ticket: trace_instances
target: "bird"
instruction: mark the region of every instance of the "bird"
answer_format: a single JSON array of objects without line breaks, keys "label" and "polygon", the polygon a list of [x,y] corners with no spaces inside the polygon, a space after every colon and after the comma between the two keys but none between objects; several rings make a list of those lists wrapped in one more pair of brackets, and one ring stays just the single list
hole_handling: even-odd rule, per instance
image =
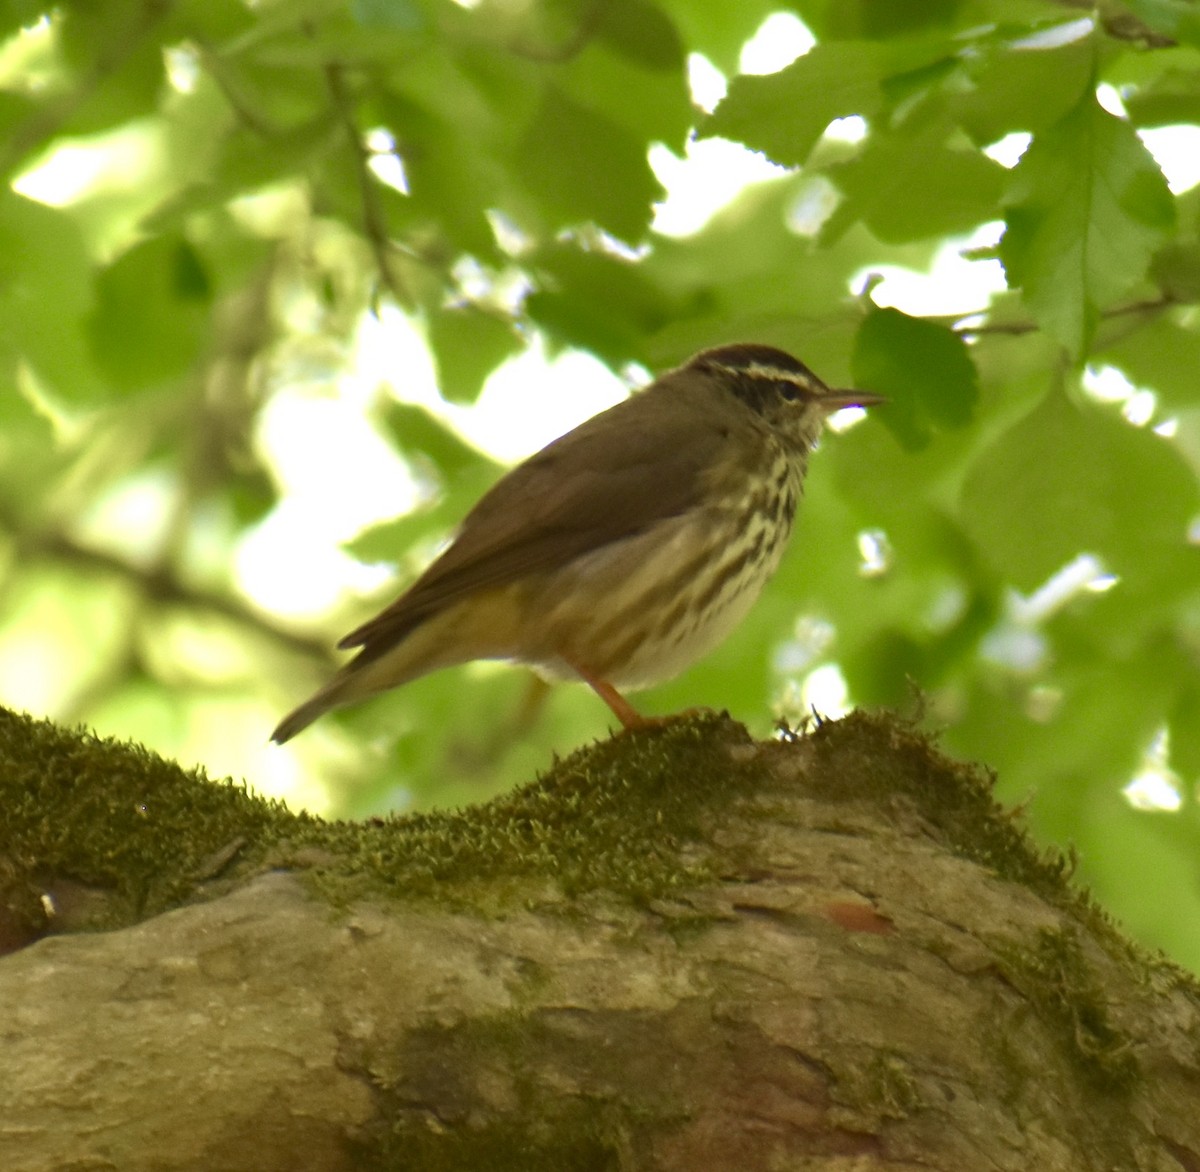
[{"label": "bird", "polygon": [[714,648],[740,623],[780,563],[803,489],[808,459],[828,416],[844,407],[868,407],[885,400],[873,392],[829,388],[803,363],[783,350],[759,343],[736,343],[703,350],[620,403],[590,418],[504,474],[468,512],[452,541],[396,601],[342,638],[337,647],[358,653],[312,696],[283,718],[270,738],[281,745],[329,710],[366,699],[443,668],[476,660],[505,660],[530,666],[547,679],[582,681],[592,688],[627,730],[656,721],[641,714],[623,694],[669,680]]}]

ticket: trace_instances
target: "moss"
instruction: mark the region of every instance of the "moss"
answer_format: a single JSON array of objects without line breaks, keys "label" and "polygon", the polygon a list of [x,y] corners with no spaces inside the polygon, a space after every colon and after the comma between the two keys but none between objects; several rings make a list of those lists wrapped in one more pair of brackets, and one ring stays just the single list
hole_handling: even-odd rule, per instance
[{"label": "moss", "polygon": [[924,1105],[920,1091],[910,1071],[908,1064],[902,1056],[885,1052],[874,1054],[866,1075],[867,1101],[872,1103],[881,1116],[896,1119],[901,1119],[918,1112]]},{"label": "moss", "polygon": [[431,1120],[407,1120],[386,1137],[373,1137],[357,1148],[355,1167],[376,1171],[420,1169],[424,1172],[460,1172],[464,1169],[486,1169],[490,1172],[615,1172],[625,1166],[620,1155],[620,1142],[606,1135],[598,1104],[568,1103],[554,1109],[547,1107],[529,1119],[506,1119],[474,1127],[466,1124],[447,1128]]},{"label": "moss", "polygon": [[747,753],[738,763],[728,749],[751,744],[744,729],[727,718],[703,716],[616,737],[560,760],[538,781],[482,805],[460,811],[333,824],[254,796],[241,784],[213,785],[200,770],[186,771],[136,745],[107,740],[0,710],[0,797],[6,813],[1,853],[14,861],[19,877],[60,876],[104,889],[111,898],[88,926],[113,926],[176,905],[224,869],[231,878],[270,866],[303,866],[334,900],[347,900],[371,890],[448,895],[453,887],[465,901],[502,898],[505,878],[543,877],[575,895],[602,887],[641,901],[707,878],[710,866],[704,854],[682,860],[681,844],[693,840],[704,811],[761,782],[764,768]]},{"label": "moss", "polygon": [[111,926],[171,906],[184,898],[213,871],[213,857],[239,839],[260,843],[282,828],[311,826],[315,820],[289,813],[281,805],[253,797],[242,784],[213,785],[201,771],[186,771],[137,745],[107,740],[0,709],[0,800],[5,810],[0,850],[30,880],[50,885],[63,878],[106,892],[102,913],[92,918],[92,926]]},{"label": "moss", "polygon": [[1059,852],[1040,852],[1013,816],[998,806],[993,795],[994,775],[975,766],[956,762],[942,754],[928,736],[899,723],[893,715],[856,711],[835,724],[820,724],[807,740],[821,767],[811,770],[811,780],[823,797],[832,801],[870,799],[884,809],[900,795],[908,799],[930,831],[950,850],[1046,897],[1059,896],[1069,888],[1070,867]]},{"label": "moss", "polygon": [[[1012,813],[998,806],[993,795],[994,775],[977,767],[956,762],[939,752],[928,737],[883,715],[855,712],[835,726],[819,726],[806,743],[818,762],[805,776],[826,800],[867,800],[884,810],[900,796],[917,812],[923,830],[937,838],[946,849],[989,869],[1002,878],[1025,887],[1086,932],[1132,980],[1144,982],[1164,974],[1170,984],[1196,984],[1180,970],[1129,941],[1086,891],[1071,883],[1072,862],[1059,851],[1040,849]],[[1041,933],[1033,951],[1009,951],[1004,958],[1005,974],[1057,1031],[1073,1060],[1094,1085],[1112,1090],[1129,1088],[1138,1073],[1128,1039],[1110,1018],[1100,977],[1087,962],[1074,926]]]},{"label": "moss", "polygon": [[[536,1013],[505,1012],[448,1025],[433,1023],[406,1032],[402,1047],[363,1062],[381,1105],[375,1117],[391,1121],[389,1130],[363,1136],[363,1156],[354,1166],[430,1170],[473,1169],[530,1172],[614,1170],[635,1165],[632,1135],[670,1134],[696,1110],[692,1075],[685,1067],[664,1075],[656,1057],[678,1040],[679,1023],[653,1013],[597,1010],[589,1013],[543,1009]],[[491,1055],[480,1078],[480,1054]],[[436,1116],[426,1107],[436,1102]]]},{"label": "moss", "polygon": [[1158,963],[1126,940],[1086,890],[1072,884],[1073,859],[1056,848],[1039,848],[1021,824],[1019,811],[1004,810],[994,798],[995,775],[979,766],[955,761],[942,753],[928,736],[899,722],[892,714],[856,711],[834,724],[821,724],[804,742],[817,762],[805,779],[828,801],[869,801],[884,811],[902,798],[920,819],[922,829],[951,852],[989,869],[1001,878],[1024,887],[1044,901],[1079,918],[1113,950],[1142,965]]},{"label": "moss", "polygon": [[1138,1068],[1130,1039],[1112,1021],[1103,981],[1087,961],[1076,930],[1068,925],[1055,929],[1040,929],[1032,949],[1001,948],[1002,966],[1006,978],[1025,996],[1044,1020],[1054,1026],[1067,1053],[1072,1057],[1074,1066],[1095,1086],[1110,1091],[1128,1090],[1136,1080]]},{"label": "moss", "polygon": [[328,844],[355,861],[353,866],[321,877],[331,894],[356,894],[364,881],[413,893],[444,893],[451,883],[473,899],[495,899],[505,877],[552,879],[570,896],[602,888],[643,902],[710,877],[709,862],[703,856],[683,861],[681,845],[696,839],[703,811],[762,780],[762,766],[752,761],[738,766],[727,751],[731,746],[750,743],[744,729],[727,719],[708,716],[626,734],[575,752],[535,782],[486,803],[455,812],[394,817],[363,826],[351,824],[330,825]]},{"label": "moss", "polygon": [[852,1110],[852,1124],[857,1127],[868,1126],[873,1130],[882,1129],[884,1119],[903,1119],[920,1111],[925,1105],[918,1085],[904,1056],[888,1051],[871,1052],[866,1066],[839,1066],[833,1068],[835,1100]]}]

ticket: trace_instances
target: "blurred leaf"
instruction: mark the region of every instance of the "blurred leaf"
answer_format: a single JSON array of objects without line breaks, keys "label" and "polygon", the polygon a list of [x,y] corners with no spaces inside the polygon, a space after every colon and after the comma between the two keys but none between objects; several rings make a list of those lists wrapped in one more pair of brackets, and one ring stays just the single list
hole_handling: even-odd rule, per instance
[{"label": "blurred leaf", "polygon": [[801,166],[832,120],[854,114],[871,119],[881,108],[884,67],[877,46],[864,42],[818,44],[780,72],[765,76],[737,76],[732,81],[727,95],[700,127],[699,137],[725,136],[760,151],[782,166]]},{"label": "blurred leaf", "polygon": [[644,143],[601,113],[580,104],[561,91],[549,86],[538,108],[521,137],[516,153],[529,194],[547,209],[560,227],[594,222],[628,243],[639,241],[650,223],[651,205],[663,192],[647,161]]},{"label": "blurred leaf", "polygon": [[782,166],[801,166],[832,120],[856,114],[870,121],[895,106],[903,104],[954,69],[956,61],[952,42],[934,35],[885,41],[837,41],[821,43],[780,71],[764,76],[738,76],[731,84],[727,96],[699,129],[698,136],[723,135],[760,151]]},{"label": "blurred leaf", "polygon": [[1172,242],[1155,254],[1151,267],[1151,277],[1167,297],[1183,303],[1200,301],[1200,242]]},{"label": "blurred leaf", "polygon": [[1192,786],[1200,775],[1200,682],[1192,679],[1182,689],[1170,713],[1168,728],[1171,766]]},{"label": "blurred leaf", "polygon": [[526,312],[553,335],[600,356],[614,366],[639,357],[638,339],[665,323],[671,316],[671,300],[653,284],[643,267],[601,252],[583,252],[573,247],[554,245],[529,258],[530,269],[537,275],[539,290],[526,298]]},{"label": "blurred leaf", "polygon": [[1135,385],[1148,387],[1154,391],[1164,409],[1170,411],[1193,408],[1200,402],[1200,387],[1194,374],[1200,367],[1200,333],[1184,324],[1173,314],[1160,314],[1141,328],[1122,335],[1094,355],[1097,361],[1110,361],[1120,368]]},{"label": "blurred leaf", "polygon": [[424,408],[409,404],[393,403],[388,406],[383,419],[384,428],[406,458],[418,454],[428,459],[444,477],[451,479],[462,475],[465,471],[482,465],[494,469],[494,464],[466,442],[454,431]]},{"label": "blurred leaf", "polygon": [[[622,0],[601,6],[602,15],[596,38],[568,71],[561,72],[555,80],[565,94],[585,108],[602,114],[645,144],[658,141],[681,154],[695,118],[687,78],[686,61],[677,40],[677,34],[661,12],[637,0]],[[640,40],[642,19],[667,23],[658,32],[664,41],[654,53],[654,60],[645,59],[631,49],[626,52],[612,40],[613,36],[635,43]]]},{"label": "blurred leaf", "polygon": [[873,138],[852,161],[829,168],[828,173],[846,197],[821,231],[824,237],[835,237],[852,219],[862,219],[880,240],[891,243],[966,231],[992,218],[1007,178],[1006,169],[979,152],[947,148],[940,140],[942,131],[935,126],[920,136],[899,135]]},{"label": "blurred leaf", "polygon": [[962,427],[969,421],[978,398],[978,376],[967,347],[962,338],[948,328],[904,314],[894,308],[876,309],[863,320],[856,338],[853,361],[853,376],[856,387],[887,395],[890,401],[877,410],[879,420],[910,450],[926,446],[937,429]]},{"label": "blurred leaf", "polygon": [[433,539],[441,540],[459,525],[469,510],[498,477],[499,471],[492,462],[464,444],[423,409],[398,405],[389,414],[389,423],[404,454],[423,458],[438,471],[442,490],[435,499],[419,506],[408,514],[369,526],[343,546],[351,555],[366,563],[388,562],[401,563],[417,548]]},{"label": "blurred leaf", "polygon": [[1150,86],[1140,87],[1129,94],[1126,106],[1131,123],[1139,127],[1152,127],[1200,121],[1200,68],[1170,70]]},{"label": "blurred leaf", "polygon": [[163,43],[170,44],[192,40],[214,44],[244,33],[253,28],[255,14],[240,0],[176,0],[164,14]]},{"label": "blurred leaf", "polygon": [[251,192],[258,188],[278,183],[286,177],[307,175],[312,162],[325,154],[339,135],[333,120],[327,112],[312,119],[266,135],[254,129],[238,128],[224,139],[213,169],[212,180],[217,186],[217,194],[224,198]]},{"label": "blurred leaf", "polygon": [[65,457],[56,445],[52,426],[47,418],[36,410],[27,397],[9,383],[7,372],[0,371],[0,526],[22,522],[27,511],[38,512],[48,496],[53,475],[61,469]]},{"label": "blurred leaf", "polygon": [[93,0],[66,6],[61,12],[57,38],[65,62],[73,72],[72,85],[76,98],[68,105],[69,116],[59,128],[60,133],[79,135],[97,133],[153,112],[165,80],[163,52],[158,40],[160,16],[165,15],[165,7],[159,11],[136,0]]},{"label": "blurred leaf", "polygon": [[279,491],[263,470],[256,468],[242,472],[228,487],[227,497],[236,520],[241,527],[247,528],[261,521],[279,501]]},{"label": "blurred leaf", "polygon": [[[2,90],[0,94],[0,141],[11,144],[15,141],[19,142],[23,126],[27,122],[35,124],[41,113],[38,103],[30,96]],[[15,158],[9,160],[6,153],[6,161],[11,165],[20,161]]]},{"label": "blurred leaf", "polygon": [[0,361],[8,368],[20,359],[29,362],[54,393],[69,401],[89,401],[102,392],[83,342],[82,319],[92,301],[92,273],[81,234],[69,215],[6,191],[0,193]]},{"label": "blurred leaf", "polygon": [[[1114,785],[1088,805],[1079,835],[1083,862],[1079,877],[1129,932],[1142,939],[1161,940],[1166,951],[1180,963],[1200,972],[1200,944],[1187,926],[1200,920],[1200,884],[1195,847],[1197,830],[1193,808],[1176,813],[1135,810]],[[1139,882],[1129,883],[1129,875],[1139,875]],[[1121,843],[1119,852],[1110,849],[1112,843]]]},{"label": "blurred leaf", "polygon": [[522,341],[512,323],[470,305],[450,308],[431,314],[428,325],[428,337],[437,362],[440,388],[446,397],[456,402],[474,402],[486,379],[499,364],[523,349]]},{"label": "blurred leaf", "polygon": [[15,33],[23,27],[34,24],[42,14],[46,7],[37,0],[4,0],[0,5],[0,36]]},{"label": "blurred leaf", "polygon": [[1185,545],[1187,527],[1198,505],[1197,480],[1170,441],[1127,424],[1112,412],[1074,406],[1060,393],[1050,393],[1039,406],[986,449],[974,462],[963,488],[961,515],[966,529],[996,567],[1020,590],[1030,591],[1082,552],[1094,553],[1113,572],[1135,583],[1155,573],[1162,562]]},{"label": "blurred leaf", "polygon": [[670,12],[688,48],[707,57],[716,68],[730,76],[737,71],[739,55],[744,44],[761,24],[764,19],[780,7],[775,0],[741,0],[736,4],[714,4],[709,0],[667,0],[664,5]]},{"label": "blurred leaf", "polygon": [[476,197],[481,189],[501,194],[503,185],[499,163],[487,152],[487,135],[481,135],[482,142],[469,142],[454,123],[398,91],[385,90],[376,98],[384,121],[395,137],[410,188],[412,206],[407,217],[412,231],[441,231],[453,247],[482,260],[500,260],[493,232],[486,216],[487,207]]},{"label": "blurred leaf", "polygon": [[1128,0],[1127,7],[1153,30],[1169,38],[1194,45],[1200,45],[1200,15],[1194,5],[1184,0]]},{"label": "blurred leaf", "polygon": [[352,539],[342,544],[345,551],[358,560],[366,564],[400,563],[419,541],[446,528],[445,520],[430,509],[419,509],[413,512],[394,519],[370,525]]},{"label": "blurred leaf", "polygon": [[421,6],[408,0],[353,0],[351,11],[358,22],[369,28],[382,27],[408,33],[423,29],[427,23],[425,14]]},{"label": "blurred leaf", "polygon": [[962,0],[892,0],[885,4],[869,0],[803,0],[798,6],[815,34],[821,40],[842,40],[859,38],[883,40],[902,36],[934,26],[949,25],[964,6]]},{"label": "blurred leaf", "polygon": [[210,281],[199,257],[187,240],[179,236],[155,238],[132,248],[100,273],[97,283],[97,304],[87,326],[97,363],[115,389],[127,394],[181,378],[196,360],[205,341],[211,302]]},{"label": "blurred leaf", "polygon": [[1039,133],[1061,120],[1090,95],[1095,69],[1096,49],[1090,37],[1076,38],[1063,45],[1033,49],[1020,45],[1026,29],[1001,28],[975,46],[972,53],[963,57],[963,70],[970,83],[951,96],[951,103],[960,122],[976,143],[987,146],[1009,133],[1019,131]]},{"label": "blurred leaf", "polygon": [[1130,290],[1143,277],[1155,248],[1160,245],[1175,222],[1174,205],[1162,173],[1129,124],[1105,112],[1091,96],[1060,122],[1036,137],[1015,168],[1006,202],[1006,230],[999,246],[1009,285],[1022,287],[1023,296],[1037,320],[1076,357],[1085,352],[1093,334],[1099,310]]},{"label": "blurred leaf", "polygon": [[602,7],[596,32],[598,37],[621,55],[651,70],[681,70],[684,64],[685,54],[681,39],[672,21],[660,7],[646,0],[612,0]]}]

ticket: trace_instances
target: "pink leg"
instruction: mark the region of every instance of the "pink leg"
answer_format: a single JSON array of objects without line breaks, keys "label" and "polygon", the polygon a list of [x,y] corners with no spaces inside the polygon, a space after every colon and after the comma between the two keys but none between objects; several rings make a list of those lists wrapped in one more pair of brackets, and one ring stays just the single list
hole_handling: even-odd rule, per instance
[{"label": "pink leg", "polygon": [[654,722],[642,716],[610,683],[595,676],[575,663],[569,664],[609,707],[626,729],[642,727]]}]

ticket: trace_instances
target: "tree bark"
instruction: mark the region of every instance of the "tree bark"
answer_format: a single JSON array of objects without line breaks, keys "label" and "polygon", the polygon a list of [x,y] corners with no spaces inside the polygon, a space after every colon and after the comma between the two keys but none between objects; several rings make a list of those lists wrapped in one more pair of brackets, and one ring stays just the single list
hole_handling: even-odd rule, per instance
[{"label": "tree bark", "polygon": [[688,778],[671,780],[684,737],[730,778],[721,801],[701,801],[664,846],[686,881],[647,890],[513,870],[405,891],[368,890],[336,908],[299,854],[281,871],[277,851],[219,893],[116,930],[47,937],[0,960],[0,1166],[10,1172],[86,1169],[296,1172],[301,1169],[664,1170],[894,1169],[1200,1172],[1200,1000],[1193,980],[1131,947],[991,801],[987,779],[942,757],[922,738],[887,718],[857,715],[804,736],[754,745],[732,721],[712,720],[618,738],[558,766],[573,773],[555,793],[588,802],[615,771],[589,772],[605,754],[626,753],[666,809],[687,792]]}]

